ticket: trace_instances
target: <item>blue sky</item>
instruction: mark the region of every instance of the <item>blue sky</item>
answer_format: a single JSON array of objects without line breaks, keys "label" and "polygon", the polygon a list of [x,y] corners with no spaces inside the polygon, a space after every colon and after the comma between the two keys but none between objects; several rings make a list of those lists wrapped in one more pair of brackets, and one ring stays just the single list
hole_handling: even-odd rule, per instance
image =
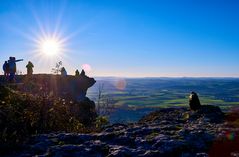
[{"label": "blue sky", "polygon": [[[239,8],[239,2],[230,0],[219,1],[197,0],[174,0],[106,0],[66,0],[62,1],[58,0],[20,0],[1,0],[0,5],[0,62],[3,63],[10,56],[16,56],[16,58],[23,58],[25,62],[20,62],[17,64],[20,71],[26,72],[25,65],[29,59],[35,64],[35,73],[50,73],[52,68],[57,61],[62,60],[65,67],[69,74],[73,74],[75,69],[81,69],[81,64],[89,64],[92,70],[87,73],[91,76],[109,76],[132,77],[180,77],[184,76],[191,77],[239,77]],[[60,39],[67,39],[63,45],[66,50],[59,56],[50,56],[43,55],[35,51],[38,47],[35,41],[42,37],[44,33],[50,36],[55,32]]]}]

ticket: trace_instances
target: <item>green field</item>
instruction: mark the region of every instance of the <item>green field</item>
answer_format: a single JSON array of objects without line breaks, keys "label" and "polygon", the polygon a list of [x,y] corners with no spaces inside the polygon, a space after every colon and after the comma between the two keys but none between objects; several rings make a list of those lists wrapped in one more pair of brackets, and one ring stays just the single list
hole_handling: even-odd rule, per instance
[{"label": "green field", "polygon": [[113,100],[113,104],[118,106],[125,107],[134,107],[138,108],[147,107],[159,107],[182,106],[188,106],[188,97],[191,91],[194,91],[198,93],[201,103],[204,104],[217,105],[223,108],[227,108],[232,106],[239,105],[239,79],[234,79],[230,78],[224,79],[214,78],[173,78],[164,78],[142,79],[124,79],[126,86],[123,90],[117,89],[117,81],[121,81],[122,79],[117,80],[116,78],[112,79],[104,79],[98,80],[96,85],[89,90],[88,95],[91,98],[95,100],[97,99],[97,88],[99,84],[104,84],[103,95],[109,97]]},{"label": "green field", "polygon": [[[171,107],[188,106],[188,97],[191,91],[194,91],[198,93],[200,100],[202,105],[215,105],[219,106],[222,110],[226,111],[233,107],[239,106],[239,79],[227,78],[156,78],[134,79],[101,78],[98,78],[96,84],[89,90],[87,95],[92,99],[97,102],[98,88],[100,84],[104,84],[103,93],[104,97],[112,99],[111,104],[116,108],[109,116],[111,122],[134,122],[138,120],[143,116],[159,108]],[[118,89],[117,86],[118,82],[122,82],[122,79],[126,83],[124,89]]]}]

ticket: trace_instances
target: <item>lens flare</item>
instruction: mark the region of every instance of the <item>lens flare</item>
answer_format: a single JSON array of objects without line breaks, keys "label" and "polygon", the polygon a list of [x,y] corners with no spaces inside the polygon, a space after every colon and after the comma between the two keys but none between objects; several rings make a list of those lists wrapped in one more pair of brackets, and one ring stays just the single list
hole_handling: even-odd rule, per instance
[{"label": "lens flare", "polygon": [[124,90],[125,89],[127,84],[125,80],[126,79],[120,79],[116,81],[115,87],[119,90]]},{"label": "lens flare", "polygon": [[84,64],[81,66],[83,70],[84,69],[86,72],[90,72],[92,69],[90,65],[88,64]]},{"label": "lens flare", "polygon": [[227,132],[226,135],[227,139],[232,141],[233,140],[235,139],[235,133],[233,132]]}]

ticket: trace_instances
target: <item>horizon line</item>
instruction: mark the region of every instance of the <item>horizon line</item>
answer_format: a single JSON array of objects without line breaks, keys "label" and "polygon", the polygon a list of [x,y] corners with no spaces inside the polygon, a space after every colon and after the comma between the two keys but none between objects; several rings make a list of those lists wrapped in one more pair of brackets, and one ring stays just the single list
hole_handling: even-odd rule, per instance
[{"label": "horizon line", "polygon": [[[139,78],[144,79],[149,79],[166,78],[176,78],[174,79],[181,78],[196,78],[194,79],[199,78],[218,78],[223,79],[223,78],[227,79],[225,78],[231,79],[229,78],[235,79],[239,79],[239,76],[144,76],[146,77],[142,76],[123,76],[125,77],[121,76],[99,76],[95,75],[97,76],[86,75],[90,77],[101,78],[117,78],[121,79],[120,78],[132,79],[136,78],[135,79]],[[37,73],[35,74],[32,75],[56,75],[58,74],[46,73]],[[67,76],[74,76],[76,75],[72,75],[70,74]],[[22,75],[23,76],[28,74],[22,74]],[[1,74],[0,76],[5,76]],[[21,75],[15,75],[17,76],[21,76]],[[59,73],[58,75],[60,75]]]}]

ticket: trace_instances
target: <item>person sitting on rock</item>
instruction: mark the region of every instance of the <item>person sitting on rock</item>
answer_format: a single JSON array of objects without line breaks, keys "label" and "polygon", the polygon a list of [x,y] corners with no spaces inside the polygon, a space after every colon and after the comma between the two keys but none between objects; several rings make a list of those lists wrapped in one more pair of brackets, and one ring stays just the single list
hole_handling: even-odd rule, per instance
[{"label": "person sitting on rock", "polygon": [[63,66],[61,69],[61,76],[67,76],[67,73],[65,68]]},{"label": "person sitting on rock", "polygon": [[80,74],[78,70],[78,68],[75,72],[75,76],[79,76]]},{"label": "person sitting on rock", "polygon": [[197,93],[193,92],[192,91],[189,97],[189,105],[191,110],[195,111],[201,108],[201,104],[199,99]]},{"label": "person sitting on rock", "polygon": [[32,75],[33,73],[33,68],[34,66],[30,60],[26,66],[27,70],[27,75]]},{"label": "person sitting on rock", "polygon": [[80,74],[81,76],[85,76],[85,72],[83,68]]},{"label": "person sitting on rock", "polygon": [[4,76],[8,79],[9,75],[9,64],[6,60],[5,63],[3,65]]}]

